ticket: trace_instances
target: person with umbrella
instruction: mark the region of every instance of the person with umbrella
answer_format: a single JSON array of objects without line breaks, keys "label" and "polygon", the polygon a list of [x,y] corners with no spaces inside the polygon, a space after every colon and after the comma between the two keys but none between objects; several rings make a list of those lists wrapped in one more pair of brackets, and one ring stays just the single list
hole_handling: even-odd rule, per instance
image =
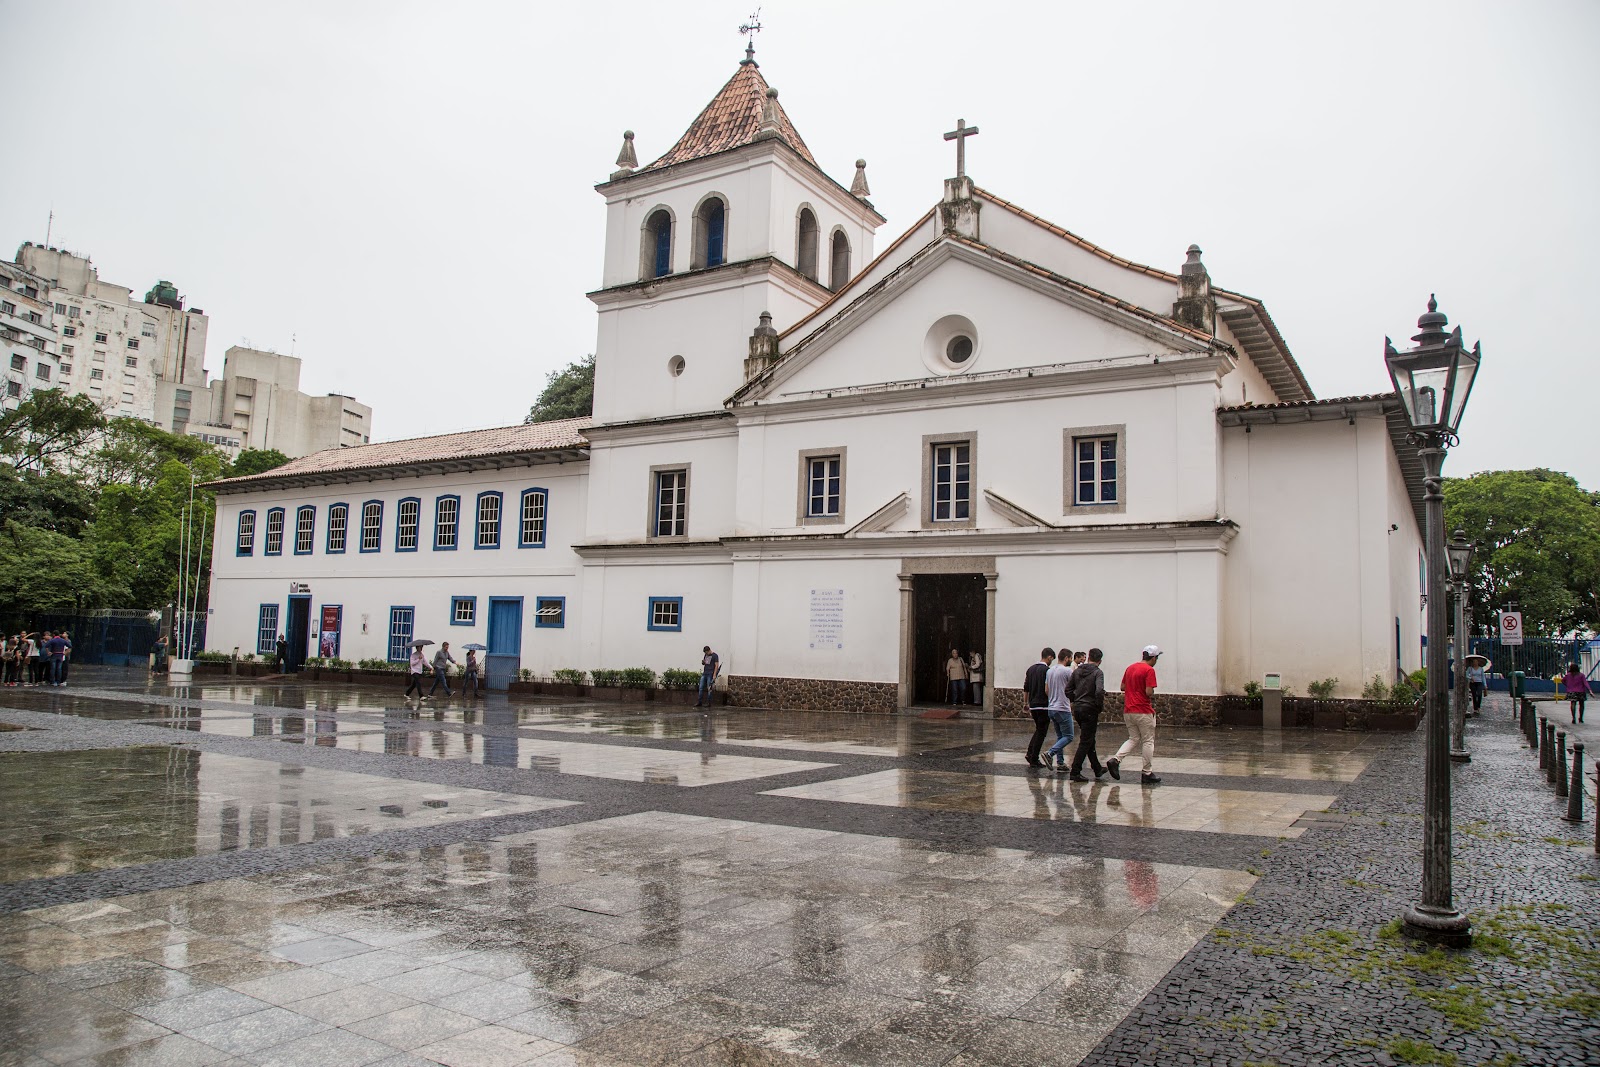
[{"label": "person with umbrella", "polygon": [[1486,689],[1487,682],[1485,669],[1489,661],[1487,657],[1477,654],[1470,654],[1464,657],[1473,711],[1476,715],[1480,711]]},{"label": "person with umbrella", "polygon": [[418,700],[425,699],[421,686],[422,675],[427,669],[427,661],[423,651],[424,646],[434,642],[426,640],[416,640],[413,644],[409,660],[409,679],[405,694],[408,699],[414,687]]},{"label": "person with umbrella", "polygon": [[479,662],[476,657],[477,651],[486,651],[486,646],[478,643],[471,643],[463,646],[466,651],[466,658],[464,668],[464,691],[474,696],[478,695],[479,689]]}]

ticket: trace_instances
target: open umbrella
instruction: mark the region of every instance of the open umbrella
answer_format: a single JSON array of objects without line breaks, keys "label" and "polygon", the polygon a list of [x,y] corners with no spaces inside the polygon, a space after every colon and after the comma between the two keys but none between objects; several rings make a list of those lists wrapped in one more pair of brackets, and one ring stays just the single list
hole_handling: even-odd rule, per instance
[{"label": "open umbrella", "polygon": [[1469,664],[1476,661],[1486,665],[1489,663],[1488,657],[1478,654],[1470,654],[1464,657],[1464,661]]},{"label": "open umbrella", "polygon": [[485,651],[487,650],[487,646],[480,643],[471,643],[461,646],[464,650]]},{"label": "open umbrella", "polygon": [[435,643],[434,641],[426,639],[419,639],[412,642],[413,647],[419,648],[427,645],[431,645]]}]

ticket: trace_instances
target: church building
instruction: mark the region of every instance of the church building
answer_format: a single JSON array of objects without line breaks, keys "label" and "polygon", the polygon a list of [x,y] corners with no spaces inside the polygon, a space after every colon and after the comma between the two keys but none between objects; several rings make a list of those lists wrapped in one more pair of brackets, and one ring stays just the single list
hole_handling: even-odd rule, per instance
[{"label": "church building", "polygon": [[219,481],[207,646],[270,653],[281,632],[293,656],[404,659],[413,638],[486,643],[491,685],[502,687],[520,669],[697,668],[705,644],[721,654],[730,701],[741,705],[884,712],[943,700],[949,651],[982,652],[987,665],[984,712],[1018,712],[1022,674],[1043,646],[1102,647],[1112,685],[1145,644],[1159,644],[1165,708],[1205,720],[1217,699],[1272,671],[1300,693],[1309,681],[1337,676],[1340,696],[1421,664],[1421,467],[1392,394],[1318,400],[1261,300],[1213,285],[1198,247],[1175,240],[1172,270],[1133,263],[978,185],[965,172],[966,124],[955,129],[956,169],[934,204],[882,249],[862,161],[847,187],[824,172],[750,54],[669,151],[640,167],[628,132],[616,170],[597,187],[607,206],[592,417],[320,451],[263,474]]}]

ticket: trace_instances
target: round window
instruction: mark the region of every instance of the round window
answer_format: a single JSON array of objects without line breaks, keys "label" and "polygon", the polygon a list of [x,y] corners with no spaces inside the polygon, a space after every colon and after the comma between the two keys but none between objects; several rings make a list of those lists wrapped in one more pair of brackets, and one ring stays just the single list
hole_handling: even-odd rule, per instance
[{"label": "round window", "polygon": [[680,355],[675,355],[669,359],[669,373],[674,377],[681,376],[685,369],[686,365],[685,359]]},{"label": "round window", "polygon": [[952,364],[962,364],[972,357],[974,347],[972,338],[963,334],[958,334],[948,341],[946,347],[946,357]]}]

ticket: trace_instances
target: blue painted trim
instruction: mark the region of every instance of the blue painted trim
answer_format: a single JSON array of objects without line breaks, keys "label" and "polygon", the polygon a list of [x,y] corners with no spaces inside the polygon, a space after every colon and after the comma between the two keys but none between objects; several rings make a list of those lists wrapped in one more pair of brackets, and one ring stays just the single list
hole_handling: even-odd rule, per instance
[{"label": "blue painted trim", "polygon": [[[258,609],[256,655],[271,655],[276,653],[276,637],[282,632],[279,628],[282,623],[282,605],[275,602],[259,604]],[[261,648],[262,641],[261,637],[263,613],[265,609],[270,607],[274,610],[273,635],[273,641],[270,647]]]},{"label": "blue painted trim", "polygon": [[[497,550],[500,546],[503,539],[505,520],[503,492],[497,491],[486,491],[478,494],[475,505],[473,527],[474,548],[481,550]],[[482,544],[479,540],[479,529],[482,501],[490,497],[496,498],[499,503],[497,511],[498,517],[496,529],[496,538],[493,544]]]},{"label": "blue painted trim", "polygon": [[[448,623],[453,626],[464,626],[471,627],[476,625],[477,615],[477,596],[452,596]],[[456,619],[456,605],[462,601],[471,601],[473,605],[473,618],[471,622],[461,622]]]},{"label": "blue painted trim", "polygon": [[[348,546],[349,536],[349,505],[344,502],[336,502],[329,505],[328,513],[327,532],[325,540],[325,554],[341,554],[345,552]],[[337,549],[332,547],[331,538],[333,527],[333,509],[341,507],[345,508],[344,532],[344,543]]]},{"label": "blue painted trim", "polygon": [[[566,613],[566,598],[562,596],[544,596],[535,598],[535,609],[534,624],[535,628],[564,628]],[[561,618],[559,622],[545,622],[540,615],[540,610],[542,606],[551,603],[559,603],[561,607]]]},{"label": "blue painted trim", "polygon": [[[239,514],[235,540],[236,556],[252,556],[254,552],[254,547],[258,529],[256,518],[256,510],[248,509],[240,512]],[[247,514],[251,518],[250,541],[250,548],[241,548],[243,519]]]},{"label": "blue painted trim", "polygon": [[[517,517],[518,548],[545,548],[550,515],[549,506],[549,495],[547,490],[541,487],[530,487],[522,492],[519,498],[519,509]],[[541,531],[541,538],[536,542],[526,542],[522,540],[523,526],[523,513],[529,496],[536,493],[544,496],[544,521]]]},{"label": "blue painted trim", "polygon": [[[647,630],[661,632],[681,632],[683,619],[682,597],[650,597],[647,610]],[[675,626],[659,626],[654,623],[654,608],[659,603],[673,603],[677,605],[679,623]]]},{"label": "blue painted trim", "polygon": [[[414,606],[402,605],[391,605],[385,637],[386,645],[386,655],[389,662],[408,662],[410,653],[411,642],[415,637],[416,610]],[[394,613],[398,611],[411,611],[411,630],[406,642],[402,649],[402,655],[397,658],[392,653],[394,622]]]},{"label": "blue painted trim", "polygon": [[[375,499],[363,502],[360,513],[360,522],[358,528],[358,550],[363,553],[381,552],[383,517],[383,501]],[[366,513],[368,506],[374,504],[378,506],[378,545],[374,548],[365,548]]]},{"label": "blue painted trim", "polygon": [[[310,555],[314,553],[315,541],[315,525],[316,507],[311,505],[302,505],[296,507],[296,521],[294,547],[292,551],[294,555]],[[312,515],[312,527],[309,547],[303,551],[299,548],[299,530],[301,515],[308,512]]]},{"label": "blue painted trim", "polygon": [[[459,545],[461,530],[461,517],[460,496],[455,494],[444,494],[435,498],[435,515],[433,539],[433,550],[438,551],[455,551]],[[439,503],[445,500],[453,500],[456,504],[455,537],[455,543],[442,547],[438,542],[438,523]]]},{"label": "blue painted trim", "polygon": [[[518,617],[518,630],[517,639],[518,645],[516,655],[520,662],[521,649],[524,597],[520,596],[489,596],[487,606],[489,613],[486,617],[486,645],[488,641],[488,629],[489,621],[492,617],[492,607],[496,602],[515,603],[519,606]],[[486,663],[490,653],[486,650],[484,654]],[[496,653],[496,655],[513,655],[510,653]]]},{"label": "blue painted trim", "polygon": [[[283,542],[286,532],[286,509],[279,507],[270,509],[266,512],[266,522],[263,532],[264,541],[263,546],[263,556],[282,556]],[[279,535],[278,546],[275,551],[271,548],[270,533],[273,514],[279,515]]]},{"label": "blue painted trim", "polygon": [[[416,552],[420,545],[421,524],[420,497],[405,497],[397,501],[396,513],[395,552]],[[414,503],[416,507],[416,515],[413,546],[409,548],[402,547],[400,538],[402,513],[406,503]]]}]

